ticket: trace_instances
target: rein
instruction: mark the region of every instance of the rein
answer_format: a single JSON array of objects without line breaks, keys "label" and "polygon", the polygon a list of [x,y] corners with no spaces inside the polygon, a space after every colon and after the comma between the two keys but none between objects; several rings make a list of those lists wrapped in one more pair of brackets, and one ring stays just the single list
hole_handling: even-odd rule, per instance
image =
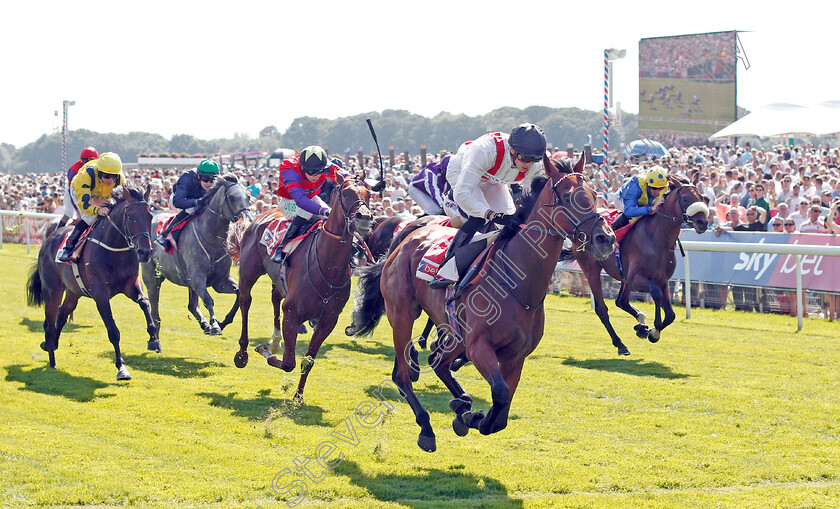
[{"label": "rein", "polygon": [[676,198],[676,205],[679,212],[679,216],[671,216],[664,213],[659,210],[656,211],[656,214],[663,217],[680,224],[690,224],[690,219],[685,209],[683,208],[681,198],[680,192],[685,189],[686,190],[697,189],[692,185],[682,185],[673,191]]},{"label": "rein", "polygon": [[228,199],[228,190],[234,186],[238,185],[238,183],[225,180],[224,182],[223,199],[223,205],[227,205],[227,208],[232,212],[232,217],[229,218],[224,216],[223,212],[214,209],[209,201],[206,206],[207,210],[218,216],[221,219],[228,222],[233,222],[244,212],[249,208],[246,206],[235,212],[231,206]]},{"label": "rein", "polygon": [[[133,241],[138,237],[148,237],[151,241],[151,236],[150,232],[142,232],[129,236],[124,233],[111,218],[110,215],[105,216],[111,225],[123,238],[127,245],[125,248],[114,248],[97,239],[91,238],[88,239],[101,246],[112,251],[124,251],[137,248]],[[127,215],[127,208],[133,205],[145,205],[148,209],[149,205],[147,201],[136,201],[124,205],[123,210],[123,226],[125,226]]]}]

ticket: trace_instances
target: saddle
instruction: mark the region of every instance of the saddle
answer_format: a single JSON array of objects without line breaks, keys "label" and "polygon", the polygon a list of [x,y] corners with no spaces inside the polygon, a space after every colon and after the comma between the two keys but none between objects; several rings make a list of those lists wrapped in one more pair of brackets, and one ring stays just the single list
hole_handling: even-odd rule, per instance
[{"label": "saddle", "polygon": [[433,280],[438,273],[442,269],[440,276],[453,284],[463,280],[464,275],[475,272],[474,266],[478,265],[486,258],[486,254],[498,237],[500,230],[487,233],[476,233],[468,244],[458,247],[453,257],[454,262],[441,267],[445,255],[455,235],[446,235],[434,241],[423,256],[416,271],[416,277],[427,282]]},{"label": "saddle", "polygon": [[[85,231],[81,234],[74,250],[72,258],[73,260],[73,264],[77,263],[81,254],[82,249],[87,240],[93,226],[99,221],[99,216],[95,221],[85,229]],[[71,228],[67,233],[63,235],[62,240],[57,249],[55,261],[57,263],[64,263],[57,259],[58,254],[65,246],[70,233],[72,230]]]},{"label": "saddle", "polygon": [[[283,218],[276,218],[267,224],[259,243],[265,246],[268,253],[273,253],[280,245],[291,222],[290,220]],[[323,221],[319,220],[302,229],[302,233],[289,241],[283,248],[287,256],[291,254],[305,238],[314,232],[320,229]]]},{"label": "saddle", "polygon": [[[166,250],[167,254],[173,254],[177,249],[177,237],[176,233],[179,233],[187,224],[194,215],[190,214],[171,229],[166,237],[169,241],[169,248]],[[156,227],[155,235],[160,235],[176,217],[175,215],[170,215],[159,222]]]}]

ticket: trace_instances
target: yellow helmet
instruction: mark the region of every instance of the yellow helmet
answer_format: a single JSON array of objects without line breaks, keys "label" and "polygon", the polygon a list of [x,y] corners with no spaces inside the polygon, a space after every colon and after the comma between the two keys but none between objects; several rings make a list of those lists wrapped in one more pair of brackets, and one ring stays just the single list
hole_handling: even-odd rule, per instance
[{"label": "yellow helmet", "polygon": [[97,170],[103,173],[117,175],[121,174],[122,168],[121,160],[118,154],[110,152],[107,152],[100,155],[96,162]]},{"label": "yellow helmet", "polygon": [[647,184],[647,187],[654,188],[664,188],[668,186],[667,173],[663,168],[658,166],[654,166],[646,173],[645,180]]}]

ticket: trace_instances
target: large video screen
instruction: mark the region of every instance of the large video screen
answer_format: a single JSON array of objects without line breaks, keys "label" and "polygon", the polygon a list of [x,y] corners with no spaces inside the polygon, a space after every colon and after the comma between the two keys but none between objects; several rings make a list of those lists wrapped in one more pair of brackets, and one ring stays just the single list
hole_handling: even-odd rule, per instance
[{"label": "large video screen", "polygon": [[639,134],[646,137],[675,142],[682,138],[708,137],[736,120],[736,31],[721,32],[641,39],[639,46]]}]

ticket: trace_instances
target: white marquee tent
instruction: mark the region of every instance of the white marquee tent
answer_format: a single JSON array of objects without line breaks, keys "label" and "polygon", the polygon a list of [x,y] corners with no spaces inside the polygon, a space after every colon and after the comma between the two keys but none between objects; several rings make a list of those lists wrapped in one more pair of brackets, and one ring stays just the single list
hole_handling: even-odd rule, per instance
[{"label": "white marquee tent", "polygon": [[767,105],[745,116],[714,134],[711,138],[720,138],[740,136],[776,137],[784,138],[789,137],[806,137],[836,135],[840,133],[840,101],[828,101],[809,107],[783,103]]}]

